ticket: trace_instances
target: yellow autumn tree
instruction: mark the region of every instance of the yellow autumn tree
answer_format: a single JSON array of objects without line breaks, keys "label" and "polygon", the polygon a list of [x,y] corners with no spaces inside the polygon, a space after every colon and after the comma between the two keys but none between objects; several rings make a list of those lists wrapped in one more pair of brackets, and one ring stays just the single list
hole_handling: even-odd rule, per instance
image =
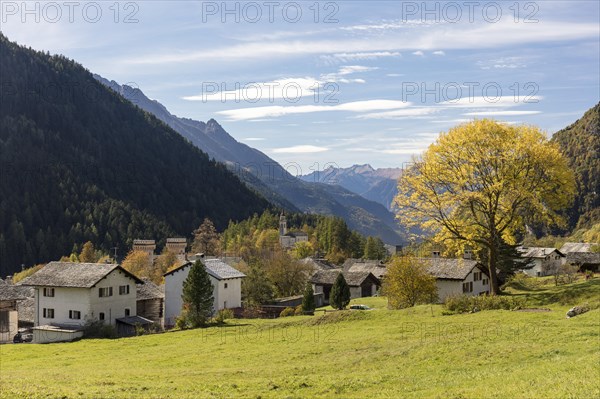
[{"label": "yellow autumn tree", "polygon": [[387,272],[382,284],[382,293],[388,298],[388,306],[393,309],[398,309],[415,306],[416,304],[434,302],[437,298],[437,287],[435,277],[428,273],[426,266],[422,261],[417,258],[404,256],[402,257],[393,257],[387,265]]},{"label": "yellow autumn tree", "polygon": [[143,251],[139,251],[131,250],[123,261],[121,266],[138,277],[150,277],[152,274],[152,266],[151,261],[148,254]]},{"label": "yellow autumn tree", "polygon": [[398,208],[398,218],[408,225],[418,225],[434,234],[437,241],[458,252],[466,245],[476,246],[486,251],[492,294],[498,293],[497,266],[501,242],[515,244],[517,234],[522,231],[526,223],[554,225],[564,225],[564,220],[558,212],[568,206],[574,197],[575,190],[574,177],[557,145],[550,142],[547,137],[539,128],[532,126],[512,126],[492,120],[484,119],[460,125],[441,135],[402,175],[398,184],[399,193],[394,201]]}]

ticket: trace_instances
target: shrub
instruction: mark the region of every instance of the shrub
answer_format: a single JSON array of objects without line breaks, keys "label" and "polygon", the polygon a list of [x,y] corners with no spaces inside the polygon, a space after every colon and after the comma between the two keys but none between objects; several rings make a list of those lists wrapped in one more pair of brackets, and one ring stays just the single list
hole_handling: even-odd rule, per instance
[{"label": "shrub", "polygon": [[294,315],[298,316],[299,315],[303,315],[304,313],[303,306],[301,305],[299,305],[295,308]]},{"label": "shrub", "polygon": [[222,324],[226,321],[225,320],[234,318],[234,314],[233,310],[229,309],[222,309],[220,310],[219,310],[215,318],[215,322],[218,324]]},{"label": "shrub", "polygon": [[505,296],[475,296],[457,295],[446,298],[444,306],[449,312],[456,313],[471,313],[486,310],[515,310],[523,308],[525,305],[525,298],[521,297]]},{"label": "shrub", "polygon": [[115,327],[111,325],[106,324],[102,321],[98,320],[92,320],[85,323],[83,330],[85,338],[90,338],[111,339],[117,337],[117,333]]},{"label": "shrub", "polygon": [[286,307],[282,312],[281,310],[280,317],[286,317],[293,316],[295,313],[295,309],[290,307]]},{"label": "shrub", "polygon": [[530,276],[524,273],[518,272],[510,277],[509,277],[507,281],[501,288],[503,290],[507,288],[512,288],[522,290],[530,290],[538,288],[543,284],[543,281],[538,278]]}]

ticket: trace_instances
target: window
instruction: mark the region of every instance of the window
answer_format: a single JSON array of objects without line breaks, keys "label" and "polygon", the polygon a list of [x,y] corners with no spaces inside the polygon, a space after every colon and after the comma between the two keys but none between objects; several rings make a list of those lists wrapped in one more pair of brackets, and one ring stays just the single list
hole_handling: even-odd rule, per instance
[{"label": "window", "polygon": [[130,316],[130,310],[129,308],[125,308],[125,314],[126,318],[128,316]]},{"label": "window", "polygon": [[54,318],[54,309],[50,308],[43,308],[43,317],[46,318],[50,319]]},{"label": "window", "polygon": [[105,320],[105,314],[102,312],[100,312],[99,315],[99,320]]},{"label": "window", "polygon": [[55,295],[55,289],[53,288],[44,288],[43,291],[43,296],[46,297],[54,297]]},{"label": "window", "polygon": [[81,312],[79,311],[73,310],[69,310],[69,319],[77,319],[75,320],[81,319]]},{"label": "window", "polygon": [[474,281],[478,281],[482,280],[482,272],[474,272]]},{"label": "window", "polygon": [[121,285],[123,286],[119,286],[119,295],[125,295],[129,294],[130,290],[129,285]]},{"label": "window", "polygon": [[468,293],[473,292],[473,282],[467,282],[463,283],[463,293]]},{"label": "window", "polygon": [[99,297],[109,297],[113,295],[113,292],[112,287],[105,287],[103,288],[99,288]]},{"label": "window", "polygon": [[482,281],[482,285],[488,285],[488,279],[483,279]]},{"label": "window", "polygon": [[224,303],[223,308],[226,309],[227,309],[227,301],[224,301]]},{"label": "window", "polygon": [[224,288],[227,289],[228,287],[228,283],[224,283]]}]

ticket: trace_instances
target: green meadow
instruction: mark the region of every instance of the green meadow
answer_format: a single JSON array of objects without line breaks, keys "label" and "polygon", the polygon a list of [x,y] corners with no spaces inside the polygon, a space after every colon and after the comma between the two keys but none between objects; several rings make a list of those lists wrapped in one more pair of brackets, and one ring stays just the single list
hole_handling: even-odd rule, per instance
[{"label": "green meadow", "polygon": [[[268,320],[228,320],[225,326],[112,340],[82,340],[78,342],[42,345],[28,344],[0,346],[0,398],[350,398],[600,398],[600,278],[557,287],[547,284],[509,289],[510,295],[526,295],[529,307],[550,309],[543,311],[489,311],[458,315],[443,315],[441,305],[425,305],[405,310],[387,310],[385,298],[363,298],[352,302],[375,307],[372,311],[317,312],[316,316],[301,316]],[[570,306],[588,303],[593,310],[571,319],[564,318]]]}]

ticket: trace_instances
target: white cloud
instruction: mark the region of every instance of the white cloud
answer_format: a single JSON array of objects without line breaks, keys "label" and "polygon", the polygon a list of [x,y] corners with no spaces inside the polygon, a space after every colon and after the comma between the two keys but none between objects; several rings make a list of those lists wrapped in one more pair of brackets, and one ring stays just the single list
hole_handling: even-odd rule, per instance
[{"label": "white cloud", "polygon": [[542,111],[518,111],[484,111],[464,113],[463,115],[468,116],[514,116],[531,115],[540,114]]},{"label": "white cloud", "polygon": [[263,59],[271,57],[296,57],[308,54],[331,54],[373,52],[398,52],[403,50],[434,51],[439,48],[452,49],[476,49],[505,47],[509,48],[518,45],[574,40],[587,38],[596,40],[599,33],[599,27],[597,23],[551,21],[545,20],[535,24],[515,24],[511,17],[497,23],[465,24],[444,24],[428,25],[426,30],[417,29],[394,31],[387,31],[375,40],[371,37],[331,37],[327,34],[327,39],[280,41],[258,41],[199,50],[182,49],[169,53],[155,53],[133,56],[120,62],[128,64],[160,64],[212,60],[240,60]]},{"label": "white cloud", "polygon": [[394,100],[385,100],[380,99],[376,100],[357,101],[335,105],[309,105],[287,106],[271,106],[244,108],[221,111],[217,113],[226,117],[231,121],[238,121],[278,117],[287,115],[334,111],[362,112],[366,112],[378,110],[387,110],[403,108],[410,105],[412,103]]},{"label": "white cloud", "polygon": [[512,96],[489,97],[477,96],[466,96],[455,100],[451,100],[439,103],[441,106],[459,108],[498,108],[513,107],[531,103],[532,104],[538,103],[544,98],[541,96],[531,96],[520,98]]},{"label": "white cloud", "polygon": [[265,138],[257,137],[248,137],[250,138],[246,138],[242,140],[249,141],[261,141],[265,140]]},{"label": "white cloud", "polygon": [[430,115],[436,112],[438,110],[434,107],[418,107],[416,108],[397,109],[393,110],[384,112],[370,113],[364,115],[360,115],[355,118],[362,119],[400,119],[410,117],[417,117]]},{"label": "white cloud", "polygon": [[424,52],[420,50],[416,51],[411,54],[418,56],[422,56],[420,57],[424,56]]},{"label": "white cloud", "polygon": [[333,61],[339,61],[343,62],[367,60],[371,60],[379,58],[390,57],[401,57],[401,53],[396,51],[381,51],[377,52],[366,52],[344,53],[338,53],[331,55],[322,55],[321,58],[326,60]]},{"label": "white cloud", "polygon": [[310,145],[297,145],[297,146],[278,148],[272,150],[273,153],[289,153],[293,154],[306,153],[315,153],[324,152],[329,150],[329,148]]},{"label": "white cloud", "polygon": [[435,51],[432,53],[433,55],[444,56],[446,55],[444,51],[438,51],[440,50],[436,51]]}]

